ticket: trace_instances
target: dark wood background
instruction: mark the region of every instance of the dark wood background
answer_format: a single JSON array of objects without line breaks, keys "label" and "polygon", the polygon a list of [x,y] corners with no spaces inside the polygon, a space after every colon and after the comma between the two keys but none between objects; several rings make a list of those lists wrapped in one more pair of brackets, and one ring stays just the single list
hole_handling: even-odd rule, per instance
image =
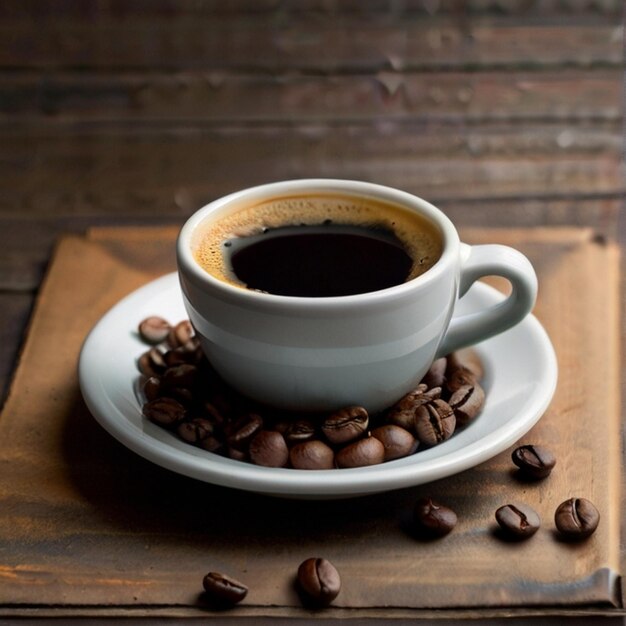
[{"label": "dark wood background", "polygon": [[618,0],[349,0],[246,0],[223,2],[215,0],[1,0],[0,11],[0,387],[6,389],[31,308],[58,234],[66,231],[79,232],[92,225],[179,223],[202,204],[224,193],[258,183],[287,178],[321,176],[370,180],[410,190],[438,204],[462,225],[588,225],[611,237],[625,189],[621,174],[622,138],[622,2]]}]

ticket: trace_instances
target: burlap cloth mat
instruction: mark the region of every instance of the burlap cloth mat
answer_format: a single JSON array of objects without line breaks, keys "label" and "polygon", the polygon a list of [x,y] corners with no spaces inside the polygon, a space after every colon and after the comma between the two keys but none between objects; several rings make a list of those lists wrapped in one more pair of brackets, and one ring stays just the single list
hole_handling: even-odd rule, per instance
[{"label": "burlap cloth mat", "polygon": [[[618,252],[585,229],[462,232],[466,242],[504,242],[528,254],[540,277],[540,296],[535,312],[549,334],[557,352],[560,373],[557,393],[545,416],[522,441],[547,444],[557,455],[559,463],[547,481],[520,484],[512,471],[510,450],[471,470],[433,484],[352,500],[320,502],[282,500],[216,487],[174,474],[138,457],[109,436],[87,412],[78,390],[76,364],[82,341],[96,320],[123,296],[155,277],[174,269],[173,245],[176,229],[95,229],[83,237],[69,236],[60,241],[37,302],[22,355],[0,421],[0,614],[93,614],[188,615],[211,613],[199,600],[202,576],[213,568],[249,582],[251,590],[243,606],[235,608],[235,616],[306,616],[292,583],[296,567],[307,556],[322,555],[334,562],[343,575],[343,591],[324,616],[405,617],[450,610],[455,615],[502,614],[525,612],[611,611],[620,606],[620,428],[619,399]],[[459,513],[459,525],[444,541],[420,542],[401,529],[416,498],[430,494],[448,502]],[[603,518],[595,536],[580,544],[562,543],[554,534],[552,518],[555,507],[570,496],[583,496],[595,502]],[[544,525],[531,541],[507,544],[493,535],[494,511],[511,499],[523,499],[539,511]]]}]

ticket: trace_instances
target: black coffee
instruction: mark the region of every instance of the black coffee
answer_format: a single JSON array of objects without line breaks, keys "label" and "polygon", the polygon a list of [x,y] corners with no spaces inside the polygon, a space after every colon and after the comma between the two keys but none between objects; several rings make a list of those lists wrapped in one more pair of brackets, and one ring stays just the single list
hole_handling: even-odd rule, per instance
[{"label": "black coffee", "polygon": [[389,231],[364,227],[328,224],[320,227],[307,226],[272,229],[261,235],[239,239],[231,256],[232,269],[236,277],[249,288],[277,295],[308,297],[324,297],[352,295],[380,290],[403,283],[409,277],[413,261],[397,237]]},{"label": "black coffee", "polygon": [[312,297],[342,296],[376,291],[412,280],[430,269],[441,256],[443,245],[440,230],[425,217],[404,207],[374,198],[328,193],[306,193],[265,199],[255,203],[233,204],[207,218],[196,230],[191,244],[195,259],[204,270],[215,278],[233,286],[280,295]]}]

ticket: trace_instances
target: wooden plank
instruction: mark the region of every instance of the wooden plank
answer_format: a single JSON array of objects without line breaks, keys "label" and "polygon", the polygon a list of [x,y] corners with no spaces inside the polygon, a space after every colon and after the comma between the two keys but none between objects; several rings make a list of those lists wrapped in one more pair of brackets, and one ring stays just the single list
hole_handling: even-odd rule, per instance
[{"label": "wooden plank", "polygon": [[390,0],[302,0],[282,2],[278,0],[233,0],[226,2],[219,0],[205,0],[198,2],[191,0],[152,0],[148,2],[141,0],[85,0],[77,3],[60,0],[50,0],[44,4],[34,0],[5,0],[0,7],[0,18],[52,18],[60,15],[71,18],[114,17],[120,19],[154,17],[174,19],[189,15],[198,18],[207,17],[254,18],[276,15],[286,18],[301,16],[335,16],[340,15],[356,17],[377,16],[404,17],[466,14],[472,16],[518,16],[526,18],[534,16],[548,17],[559,16],[566,18],[581,17],[591,20],[605,16],[621,16],[622,7],[620,0],[603,0],[595,2],[587,0],[467,0],[406,0],[401,3]]},{"label": "wooden plank", "polygon": [[3,72],[0,76],[0,114],[13,121],[24,115],[26,121],[35,122],[39,119],[152,121],[183,120],[190,122],[249,120],[260,122],[331,121],[335,123],[379,118],[427,121],[464,121],[505,120],[510,122],[536,120],[621,120],[621,68],[590,71],[571,69],[544,71],[449,73],[420,73],[385,71],[371,74],[309,75],[290,73],[275,76],[258,73],[246,74],[210,71],[202,72],[185,70],[179,73],[102,73],[54,72],[43,75],[27,72]]},{"label": "wooden plank", "polygon": [[533,18],[501,17],[398,15],[390,10],[387,14],[299,13],[277,10],[273,13],[236,16],[189,11],[157,15],[150,12],[112,15],[103,8],[68,18],[66,13],[4,18],[0,24],[0,67],[37,69],[70,67],[84,69],[118,68],[231,70],[236,68],[274,73],[290,70],[317,72],[352,72],[356,71],[491,68],[518,66],[529,67],[621,65],[621,46],[620,15],[593,19],[588,15]]},{"label": "wooden plank", "polygon": [[61,12],[67,16],[79,17],[108,16],[123,18],[138,16],[167,16],[174,18],[184,15],[192,15],[196,17],[217,16],[260,16],[270,14],[293,15],[378,15],[409,16],[466,13],[470,15],[551,16],[557,15],[562,17],[583,16],[588,19],[600,16],[620,16],[623,8],[621,0],[603,0],[594,2],[587,0],[435,0],[406,0],[401,3],[390,0],[298,0],[294,2],[281,2],[277,0],[232,0],[228,2],[221,0],[152,0],[148,2],[141,0],[84,0],[78,3],[61,0],[50,0],[43,4],[37,0],[5,0],[0,7],[0,17],[55,17]]},{"label": "wooden plank", "polygon": [[220,129],[149,127],[142,133],[133,128],[89,129],[73,134],[59,126],[54,129],[43,127],[5,134],[2,140],[4,149],[3,166],[0,172],[0,215],[33,217],[108,215],[115,218],[160,216],[183,217],[212,199],[241,188],[280,179],[314,177],[365,179],[405,189],[437,203],[530,197],[556,200],[578,197],[611,197],[623,191],[619,127],[589,128],[554,125],[525,126],[516,131],[503,127],[453,125],[446,127],[381,122],[368,125],[335,126],[330,124],[291,127],[271,126],[233,126]]}]

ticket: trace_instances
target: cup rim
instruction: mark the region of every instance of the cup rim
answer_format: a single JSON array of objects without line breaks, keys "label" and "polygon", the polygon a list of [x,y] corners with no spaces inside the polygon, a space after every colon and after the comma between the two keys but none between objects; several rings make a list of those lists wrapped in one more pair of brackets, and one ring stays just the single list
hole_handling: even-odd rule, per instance
[{"label": "cup rim", "polygon": [[[365,181],[325,178],[308,178],[273,182],[246,188],[221,197],[203,206],[190,216],[180,230],[176,244],[176,253],[179,275],[183,274],[198,286],[210,289],[232,299],[246,302],[250,305],[269,306],[279,304],[284,307],[319,309],[330,307],[372,304],[404,296],[435,282],[451,263],[460,244],[459,236],[452,222],[441,210],[422,198],[408,192],[382,185]],[[191,253],[191,238],[195,230],[210,214],[227,205],[244,200],[261,201],[266,198],[308,191],[335,193],[387,201],[411,209],[416,209],[439,228],[442,238],[442,254],[432,267],[422,274],[408,281],[384,289],[351,295],[322,297],[288,296],[250,290],[223,282],[202,268]]]}]

